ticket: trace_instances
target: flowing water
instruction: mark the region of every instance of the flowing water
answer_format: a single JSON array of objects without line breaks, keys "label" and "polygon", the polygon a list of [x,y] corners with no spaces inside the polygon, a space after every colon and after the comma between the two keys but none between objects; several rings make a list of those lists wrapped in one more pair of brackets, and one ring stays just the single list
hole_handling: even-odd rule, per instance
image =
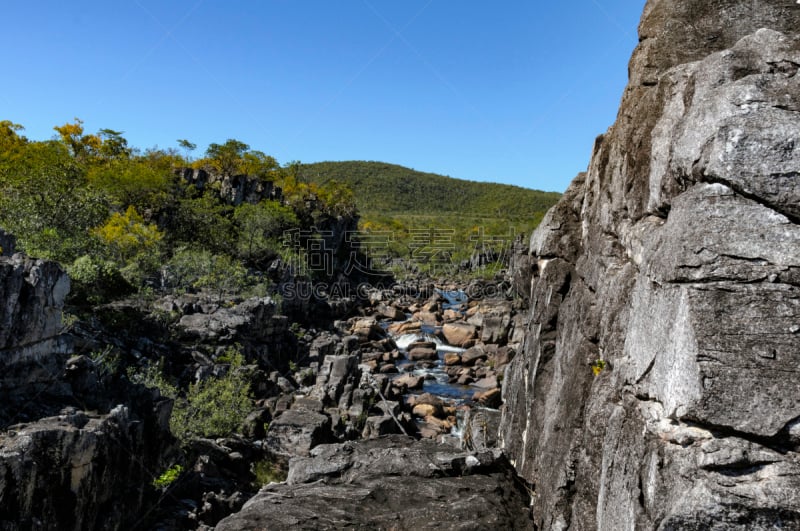
[{"label": "flowing water", "polygon": [[[444,355],[451,352],[460,353],[465,351],[465,349],[449,345],[441,338],[441,327],[422,325],[419,332],[402,334],[395,336],[390,335],[394,340],[399,350],[405,355],[410,344],[417,342],[429,342],[435,344],[438,356],[435,366],[428,368],[418,368],[414,362],[407,360],[401,361],[398,366],[402,373],[410,373],[416,376],[424,376],[425,380],[422,392],[430,393],[457,405],[470,402],[475,389],[469,386],[448,383],[450,379],[445,370]],[[462,312],[469,297],[462,291],[437,291],[447,300],[442,305],[444,310],[451,309]]]}]

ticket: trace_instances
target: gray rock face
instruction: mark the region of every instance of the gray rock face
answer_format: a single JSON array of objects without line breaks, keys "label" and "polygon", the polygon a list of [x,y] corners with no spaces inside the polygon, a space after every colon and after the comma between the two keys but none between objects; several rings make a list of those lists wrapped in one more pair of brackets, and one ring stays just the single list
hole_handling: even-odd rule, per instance
[{"label": "gray rock face", "polygon": [[329,442],[332,438],[331,427],[331,419],[326,415],[305,409],[289,409],[278,416],[270,425],[266,435],[266,439],[269,449],[276,454],[284,457],[299,456],[307,456],[312,448],[320,444]]},{"label": "gray rock face", "polygon": [[[63,303],[69,289],[69,279],[57,264],[17,255],[0,259],[0,530],[31,529],[131,529],[142,523],[153,492],[146,487],[163,470],[166,455],[173,446],[167,426],[172,403],[136,386],[118,382],[110,389],[102,388],[92,360],[85,356],[75,356],[69,360],[71,341],[61,333]],[[88,411],[82,411],[69,404],[84,404]]]},{"label": "gray rock face", "polygon": [[58,416],[41,419],[32,424],[14,426],[0,436],[0,529],[57,529],[71,530],[94,529],[130,529],[142,525],[148,513],[140,509],[151,504],[146,487],[162,469],[160,454],[163,448],[163,439],[168,429],[166,425],[157,426],[134,416],[126,406],[118,406],[106,414],[89,414],[69,408]]},{"label": "gray rock face", "polygon": [[17,255],[11,258],[0,257],[0,397],[4,397],[5,405],[10,400],[25,399],[47,389],[56,394],[65,392],[58,385],[69,350],[69,341],[60,334],[63,302],[69,290],[69,278],[55,263],[31,259]]},{"label": "gray rock face", "polygon": [[800,460],[796,425],[800,416],[800,222],[800,75],[800,6],[793,1],[649,0],[640,27],[641,41],[630,63],[630,79],[615,126],[597,140],[588,172],[578,176],[532,237],[529,251],[513,263],[514,284],[531,303],[524,347],[506,371],[500,441],[519,472],[537,488],[532,509],[539,529],[770,529],[800,527]]},{"label": "gray rock face", "polygon": [[203,190],[208,186],[215,185],[219,187],[220,196],[231,204],[237,206],[245,202],[255,204],[264,199],[279,200],[282,196],[282,191],[271,182],[252,176],[244,175],[226,176],[210,173],[202,169],[184,168],[176,171],[188,184],[195,185],[199,190]]},{"label": "gray rock face", "polygon": [[403,435],[335,445],[323,445],[313,449],[311,457],[292,459],[286,484],[271,484],[244,505],[242,511],[223,520],[215,527],[219,531],[246,529],[392,529],[405,530],[428,529],[462,530],[495,529],[532,529],[526,490],[514,482],[512,470],[499,454],[491,452],[468,453],[428,440],[416,441]]},{"label": "gray rock face", "polygon": [[270,297],[248,299],[230,308],[211,305],[207,308],[199,308],[200,312],[184,315],[180,318],[179,327],[187,339],[195,339],[207,342],[227,342],[244,338],[256,341],[269,341],[289,328],[284,316],[277,315],[276,304]]}]

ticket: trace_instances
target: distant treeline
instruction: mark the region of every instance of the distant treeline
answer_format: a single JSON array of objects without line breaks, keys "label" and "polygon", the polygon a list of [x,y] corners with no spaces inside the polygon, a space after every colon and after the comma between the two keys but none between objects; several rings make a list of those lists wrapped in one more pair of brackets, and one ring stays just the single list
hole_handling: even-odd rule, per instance
[{"label": "distant treeline", "polygon": [[[351,189],[361,217],[362,238],[377,264],[384,263],[396,276],[423,271],[437,277],[490,276],[503,268],[503,259],[507,257],[515,238],[527,238],[540,222],[547,210],[557,202],[561,194],[501,184],[466,181],[380,162],[350,161],[298,165],[298,181],[320,185],[331,182],[339,182]],[[489,255],[501,261],[479,270],[459,268],[463,262],[480,254]]]},{"label": "distant treeline", "polygon": [[342,162],[324,162],[300,165],[298,175],[300,179],[311,183],[322,184],[328,181],[337,181],[347,185],[354,192],[357,207],[362,212],[388,212],[426,214],[447,213],[463,213],[469,216],[479,216],[514,218],[533,218],[549,209],[562,195],[555,192],[546,192],[509,185],[461,180],[437,174],[421,172],[401,166],[379,162],[357,161]]}]

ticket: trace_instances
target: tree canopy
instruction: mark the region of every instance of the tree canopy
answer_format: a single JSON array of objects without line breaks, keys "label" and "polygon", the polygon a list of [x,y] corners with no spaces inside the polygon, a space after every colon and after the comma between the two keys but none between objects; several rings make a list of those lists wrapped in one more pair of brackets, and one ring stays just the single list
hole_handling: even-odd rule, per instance
[{"label": "tree canopy", "polygon": [[[129,145],[123,131],[107,128],[88,134],[79,118],[71,122],[55,127],[56,135],[52,140],[32,141],[22,136],[23,126],[7,121],[0,121],[0,226],[16,235],[20,248],[30,255],[57,260],[77,275],[80,289],[95,290],[82,298],[96,302],[107,295],[127,292],[108,288],[108,284],[122,278],[136,289],[158,284],[158,278],[177,256],[208,256],[207,263],[221,266],[194,276],[187,288],[206,287],[214,283],[227,286],[221,291],[229,293],[227,282],[235,277],[230,271],[244,272],[233,285],[239,288],[260,277],[258,270],[285,251],[282,232],[299,228],[311,234],[323,216],[355,215],[349,191],[336,187],[298,186],[293,179],[295,165],[281,166],[274,158],[236,139],[209,146],[205,158],[190,162],[187,155],[197,147],[186,139],[176,142],[187,154],[182,157],[176,149],[138,149]],[[180,169],[190,166],[204,168],[224,178],[242,174],[274,184],[261,188],[270,191],[288,184],[288,191],[281,195],[264,196],[254,203],[231,204],[216,185],[202,189],[182,179]]]}]

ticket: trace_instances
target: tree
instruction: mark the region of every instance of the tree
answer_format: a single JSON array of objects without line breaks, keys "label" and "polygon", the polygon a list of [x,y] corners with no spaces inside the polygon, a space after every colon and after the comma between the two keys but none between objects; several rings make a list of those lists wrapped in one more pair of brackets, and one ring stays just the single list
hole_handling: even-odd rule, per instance
[{"label": "tree", "polygon": [[260,151],[254,150],[244,152],[240,166],[240,171],[245,174],[259,177],[264,179],[274,177],[276,172],[280,169],[280,166],[274,158]]},{"label": "tree", "polygon": [[67,145],[56,141],[34,142],[20,146],[19,158],[0,171],[0,224],[16,235],[22,248],[31,255],[70,263],[77,257],[92,251],[93,245],[89,230],[108,216],[108,204],[103,194],[87,186],[83,168],[70,154]]},{"label": "tree", "polygon": [[99,153],[103,158],[110,159],[128,158],[131,154],[131,150],[128,146],[128,142],[122,135],[124,132],[107,129],[102,129],[97,133],[101,139],[102,143],[99,148]]},{"label": "tree", "polygon": [[91,185],[107,194],[114,204],[121,209],[132,205],[141,211],[150,210],[157,211],[163,208],[168,201],[174,178],[170,166],[156,164],[151,160],[139,158],[131,159],[124,158],[109,161],[105,164],[92,166],[88,171],[87,179]]},{"label": "tree", "polygon": [[195,246],[199,245],[216,253],[235,253],[235,231],[231,216],[233,208],[222,203],[216,191],[208,188],[202,195],[195,197],[189,197],[179,200],[173,218],[172,235],[175,240]]},{"label": "tree", "polygon": [[249,145],[234,139],[229,139],[222,145],[214,143],[210,144],[206,152],[207,159],[214,169],[226,176],[232,176],[241,173],[241,168],[245,153],[249,150]]},{"label": "tree", "polygon": [[221,302],[225,295],[234,295],[238,294],[247,286],[248,280],[248,271],[237,261],[233,259],[228,255],[213,255],[210,260],[209,265],[209,270],[195,282],[195,287],[208,289],[216,292],[218,301]]},{"label": "tree", "polygon": [[73,123],[67,123],[61,126],[55,126],[54,130],[59,134],[61,142],[68,147],[73,157],[80,162],[84,162],[90,157],[96,155],[99,151],[102,144],[102,139],[97,135],[84,135],[83,121],[77,118],[75,118]]},{"label": "tree", "polygon": [[238,231],[237,248],[238,255],[247,262],[256,265],[277,256],[280,236],[287,230],[297,226],[298,220],[293,210],[274,201],[263,201],[257,204],[244,203],[235,209],[234,218]]},{"label": "tree", "polygon": [[157,244],[163,240],[163,233],[153,224],[146,224],[143,218],[133,206],[129,206],[124,214],[118,213],[112,214],[105,224],[94,229],[93,233],[110,249],[120,263],[125,263],[138,255],[152,252]]},{"label": "tree", "polygon": [[17,160],[21,157],[28,140],[23,136],[19,136],[19,131],[24,130],[24,127],[7,120],[4,120],[0,122],[0,182],[2,181],[4,173],[9,169],[8,166],[13,166]]},{"label": "tree", "polygon": [[194,151],[197,147],[197,145],[193,143],[186,139],[178,139],[177,142],[180,147],[185,150],[185,157],[188,162],[190,159],[190,153]]}]

